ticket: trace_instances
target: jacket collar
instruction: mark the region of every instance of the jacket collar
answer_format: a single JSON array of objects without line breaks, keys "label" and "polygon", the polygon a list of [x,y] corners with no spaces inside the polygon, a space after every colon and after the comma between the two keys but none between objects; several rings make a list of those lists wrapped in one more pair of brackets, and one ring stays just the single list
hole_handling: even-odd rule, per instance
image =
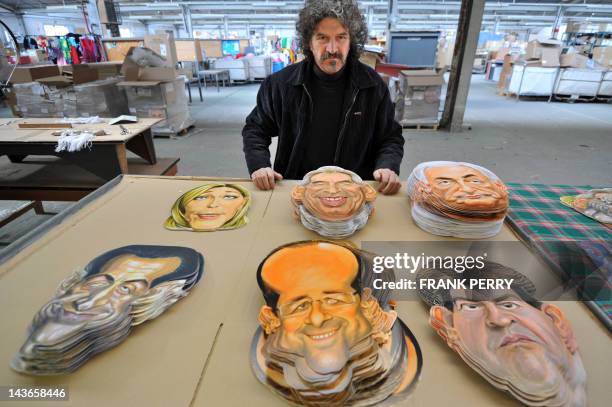
[{"label": "jacket collar", "polygon": [[[353,86],[361,89],[376,86],[376,81],[373,75],[379,75],[370,71],[356,58],[350,55],[347,61],[349,72],[349,76]],[[288,81],[295,86],[301,86],[305,83],[312,72],[314,62],[312,56],[308,56],[305,60],[299,63],[299,68],[294,70],[291,75]]]}]

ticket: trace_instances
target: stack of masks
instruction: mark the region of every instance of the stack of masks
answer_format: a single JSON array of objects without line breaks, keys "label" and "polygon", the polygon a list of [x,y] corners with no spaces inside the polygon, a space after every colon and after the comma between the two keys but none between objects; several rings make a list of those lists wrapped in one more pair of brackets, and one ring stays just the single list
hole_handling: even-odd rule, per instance
[{"label": "stack of masks", "polygon": [[292,201],[295,207],[294,216],[301,221],[304,227],[315,232],[324,237],[334,239],[342,239],[350,236],[365,226],[370,216],[374,212],[373,204],[377,194],[373,188],[367,184],[354,172],[335,166],[325,166],[306,174],[301,182],[292,190]]},{"label": "stack of masks", "polygon": [[81,271],[77,272],[62,282],[53,299],[41,308],[31,323],[26,341],[11,362],[11,367],[18,372],[35,375],[49,375],[69,373],[77,369],[95,355],[121,343],[130,333],[131,327],[157,317],[177,301],[187,295],[200,279],[203,272],[204,260],[201,254],[189,248],[168,246],[126,246],[104,253],[93,260]]},{"label": "stack of masks", "polygon": [[562,203],[589,217],[602,223],[607,227],[612,228],[612,188],[605,188],[603,189],[594,189],[575,196],[562,196],[560,199]]},{"label": "stack of masks", "polygon": [[[434,289],[419,289],[420,298],[430,307],[430,324],[452,350],[458,354],[467,365],[494,387],[507,393],[527,406],[539,406],[578,407],[587,405],[585,389],[587,378],[570,323],[561,309],[552,304],[543,303],[535,299],[536,288],[529,279],[515,270],[494,262],[486,262],[482,269],[473,268],[458,275],[454,270],[421,270],[417,275],[417,280],[435,280]],[[513,281],[509,289],[484,290],[470,289],[454,289],[445,283],[457,278],[464,280],[481,279],[504,279]],[[420,287],[428,286],[418,281]]]},{"label": "stack of masks", "polygon": [[251,350],[251,363],[253,371],[260,382],[291,403],[306,406],[370,406],[389,399],[400,399],[408,394],[418,379],[422,364],[420,349],[412,333],[398,318],[389,305],[390,290],[371,290],[371,279],[394,280],[393,269],[387,269],[379,274],[372,274],[371,254],[332,242],[307,241],[288,244],[273,251],[259,266],[257,278],[266,303],[260,310],[259,320],[260,326],[253,338]]},{"label": "stack of masks", "polygon": [[462,162],[432,161],[422,163],[416,166],[408,179],[407,189],[412,203],[412,216],[416,224],[424,230],[436,235],[466,238],[486,238],[494,236],[500,231],[508,209],[508,195],[506,186],[494,173],[478,165]]}]

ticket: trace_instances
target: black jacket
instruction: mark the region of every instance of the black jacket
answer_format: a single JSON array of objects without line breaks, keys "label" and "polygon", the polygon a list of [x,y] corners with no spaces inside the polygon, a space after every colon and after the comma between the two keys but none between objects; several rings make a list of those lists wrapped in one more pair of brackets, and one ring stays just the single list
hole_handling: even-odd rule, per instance
[{"label": "black jacket", "polygon": [[[311,119],[312,101],[307,86],[309,77],[312,73],[312,62],[310,58],[289,66],[265,79],[258,93],[256,106],[247,118],[242,134],[243,138],[243,148],[250,173],[262,168],[271,166],[269,148],[271,137],[279,137],[274,169],[286,179],[301,179],[304,174],[299,173],[303,139],[307,134],[307,125]],[[348,58],[349,82],[344,99],[343,122],[338,139],[334,162],[328,165],[335,165],[354,171],[364,179],[372,179],[375,169],[388,168],[398,174],[403,154],[404,141],[400,126],[394,119],[394,112],[387,87],[375,71],[353,58]]]}]

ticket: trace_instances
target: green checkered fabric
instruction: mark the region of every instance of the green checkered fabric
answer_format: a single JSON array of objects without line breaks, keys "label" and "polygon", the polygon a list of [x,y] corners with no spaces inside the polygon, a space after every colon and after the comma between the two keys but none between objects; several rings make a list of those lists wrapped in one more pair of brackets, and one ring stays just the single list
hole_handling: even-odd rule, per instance
[{"label": "green checkered fabric", "polygon": [[602,322],[610,329],[612,328],[612,231],[602,224],[562,204],[558,198],[565,195],[576,195],[598,187],[590,186],[577,186],[507,183],[510,196],[510,208],[506,221],[519,237],[533,248],[553,270],[559,274],[568,285],[577,287],[580,298],[589,301],[588,305]]}]

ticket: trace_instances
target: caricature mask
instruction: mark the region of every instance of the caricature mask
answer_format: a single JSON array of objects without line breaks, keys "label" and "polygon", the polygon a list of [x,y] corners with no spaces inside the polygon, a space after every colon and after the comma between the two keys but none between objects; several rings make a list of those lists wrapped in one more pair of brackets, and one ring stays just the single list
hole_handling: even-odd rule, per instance
[{"label": "caricature mask", "polygon": [[[454,351],[473,369],[495,387],[509,393],[523,403],[530,406],[586,406],[585,392],[586,376],[570,324],[561,310],[552,304],[542,304],[532,299],[535,289],[530,281],[519,272],[489,261],[484,272],[474,273],[474,278],[514,278],[513,290],[476,291],[472,290],[453,290],[421,291],[421,296],[430,306],[430,324]],[[451,279],[453,271],[428,270],[420,272],[418,278]],[[463,273],[462,278],[470,274]]]},{"label": "caricature mask", "polygon": [[441,161],[419,163],[413,170],[408,180],[408,193],[412,202],[412,214],[416,224],[425,230],[438,235],[472,238],[491,237],[499,232],[508,209],[509,200],[506,185],[494,174],[485,168],[469,163]]},{"label": "caricature mask", "polygon": [[11,363],[12,368],[23,373],[41,375],[67,373],[77,369],[95,354],[103,351],[121,342],[129,333],[131,327],[156,317],[181,298],[200,280],[204,261],[200,254],[189,248],[165,246],[126,246],[106,253],[96,258],[83,270],[67,278],[60,286],[54,298],[40,309],[34,318],[28,331],[28,338]]},{"label": "caricature mask", "polygon": [[246,225],[248,221],[246,214],[250,205],[250,192],[237,184],[208,184],[189,190],[176,200],[171,210],[171,215],[164,224],[167,229],[176,230],[209,231],[234,229]]},{"label": "caricature mask", "polygon": [[[260,312],[259,320],[261,328],[254,336],[252,348],[252,366],[259,380],[268,385],[287,400],[302,405],[370,405],[406,391],[417,378],[420,368],[420,353],[415,340],[386,304],[380,304],[375,294],[384,299],[389,293],[374,293],[368,288],[362,287],[361,277],[366,254],[331,242],[308,241],[294,243],[281,247],[269,255],[261,264],[258,271],[258,280],[266,301]],[[392,269],[385,275],[393,279]]]},{"label": "caricature mask", "polygon": [[302,222],[304,226],[326,237],[335,238],[343,238],[351,235],[357,230],[364,227],[373,211],[372,204],[376,198],[376,191],[369,185],[362,181],[357,174],[339,167],[327,166],[307,173],[301,183],[292,190],[292,201],[295,206],[295,214]]}]

